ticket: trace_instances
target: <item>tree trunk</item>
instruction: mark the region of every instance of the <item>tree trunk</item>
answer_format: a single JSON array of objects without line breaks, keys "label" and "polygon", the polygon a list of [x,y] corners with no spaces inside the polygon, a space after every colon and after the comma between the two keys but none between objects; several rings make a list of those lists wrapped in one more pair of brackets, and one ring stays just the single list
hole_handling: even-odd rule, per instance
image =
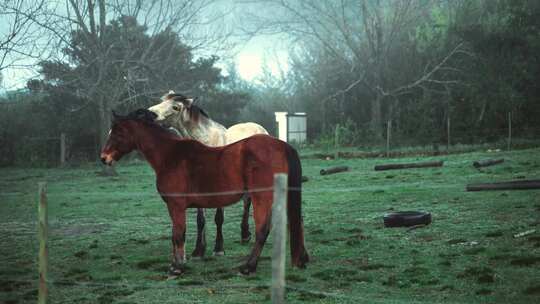
[{"label": "tree trunk", "polygon": [[[108,102],[105,98],[102,98],[99,103],[99,109],[98,107],[99,113],[99,127],[98,131],[99,133],[99,137],[100,151],[105,145],[108,137],[108,133],[111,127],[111,111],[110,106]],[[116,176],[117,174],[116,169],[115,171],[114,165],[108,166],[103,164],[101,174],[104,176]]]},{"label": "tree trunk", "polygon": [[371,130],[374,135],[375,139],[378,141],[382,141],[384,137],[382,125],[382,115],[381,111],[382,97],[379,93],[376,98],[372,100],[371,109],[371,121],[370,126]]}]

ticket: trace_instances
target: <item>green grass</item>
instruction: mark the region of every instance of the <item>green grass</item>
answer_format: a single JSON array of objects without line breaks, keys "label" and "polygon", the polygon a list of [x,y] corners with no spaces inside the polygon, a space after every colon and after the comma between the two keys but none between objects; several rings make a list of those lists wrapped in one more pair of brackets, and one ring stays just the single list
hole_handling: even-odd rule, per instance
[{"label": "green grass", "polygon": [[[304,174],[311,179],[304,184],[303,203],[307,247],[312,259],[305,270],[292,269],[287,261],[288,301],[294,303],[531,303],[540,301],[540,190],[520,191],[464,192],[466,183],[540,177],[540,148],[510,152],[489,153],[481,152],[433,157],[413,157],[394,159],[343,159],[335,160],[303,159]],[[261,303],[270,301],[271,263],[269,258],[272,244],[270,237],[262,255],[256,275],[245,277],[238,275],[236,269],[252,246],[240,244],[241,203],[225,209],[225,256],[189,261],[186,275],[177,280],[167,281],[165,276],[170,254],[170,223],[165,205],[156,193],[153,174],[146,162],[120,162],[118,178],[98,177],[98,168],[92,165],[61,169],[2,169],[0,177],[0,303],[34,303],[37,295],[37,181],[48,181],[50,237],[50,303]],[[410,231],[403,228],[384,229],[381,215],[392,210],[425,210],[432,213],[433,224]],[[375,172],[372,167],[378,163],[444,159],[444,168],[401,170]],[[478,171],[472,167],[472,161],[489,157],[505,157],[505,163]],[[195,213],[192,209],[188,218],[187,249],[192,251],[195,240]],[[336,165],[349,165],[352,171],[320,177],[320,169]],[[212,248],[214,235],[213,212],[208,211],[208,256]],[[514,234],[533,229],[537,232],[521,238],[513,238]]]}]

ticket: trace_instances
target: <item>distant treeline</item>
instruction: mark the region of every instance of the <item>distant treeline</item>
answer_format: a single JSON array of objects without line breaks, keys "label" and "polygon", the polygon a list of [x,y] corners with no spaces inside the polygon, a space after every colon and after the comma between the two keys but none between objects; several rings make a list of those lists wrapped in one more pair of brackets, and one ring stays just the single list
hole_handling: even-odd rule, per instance
[{"label": "distant treeline", "polygon": [[[158,97],[171,89],[200,97],[199,102],[211,117],[227,126],[240,121],[255,121],[274,132],[274,111],[308,112],[308,138],[313,143],[331,143],[337,125],[340,131],[340,144],[361,146],[384,143],[388,122],[392,123],[392,137],[404,145],[446,144],[449,125],[453,142],[466,144],[499,140],[508,134],[508,123],[511,118],[514,137],[538,138],[540,132],[540,1],[485,0],[427,1],[423,0],[393,1],[319,1],[306,5],[299,1],[285,1],[267,1],[279,14],[260,16],[246,22],[263,32],[266,28],[287,33],[291,39],[289,69],[278,77],[265,73],[255,84],[242,81],[232,66],[225,77],[216,64],[220,59],[214,56],[195,59],[191,48],[168,30],[150,37],[134,18],[123,16],[109,23],[100,42],[101,48],[95,48],[82,30],[72,32],[70,46],[62,49],[67,61],[44,61],[40,63],[41,79],[28,82],[27,89],[10,93],[0,99],[0,165],[11,165],[30,161],[55,163],[58,159],[56,138],[63,132],[67,134],[69,151],[68,157],[94,160],[108,128],[110,110],[125,111],[158,103]],[[99,49],[107,49],[106,57],[100,56]],[[96,67],[96,58],[104,60]]]}]

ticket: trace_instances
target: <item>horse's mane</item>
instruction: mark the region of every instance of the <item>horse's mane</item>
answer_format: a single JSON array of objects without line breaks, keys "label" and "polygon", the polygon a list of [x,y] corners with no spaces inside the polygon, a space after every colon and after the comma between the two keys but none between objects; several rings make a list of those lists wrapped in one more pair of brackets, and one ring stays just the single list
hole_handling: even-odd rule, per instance
[{"label": "horse's mane", "polygon": [[189,111],[190,118],[197,120],[199,116],[200,115],[201,115],[209,119],[210,119],[209,115],[201,108],[199,106],[195,105],[191,105],[188,111]]},{"label": "horse's mane", "polygon": [[156,127],[166,132],[175,135],[171,131],[164,126],[155,121],[155,118],[157,118],[157,114],[144,108],[140,108],[131,112],[124,116],[113,113],[114,117],[113,122],[117,122],[129,120],[133,120],[144,123],[146,125]]}]

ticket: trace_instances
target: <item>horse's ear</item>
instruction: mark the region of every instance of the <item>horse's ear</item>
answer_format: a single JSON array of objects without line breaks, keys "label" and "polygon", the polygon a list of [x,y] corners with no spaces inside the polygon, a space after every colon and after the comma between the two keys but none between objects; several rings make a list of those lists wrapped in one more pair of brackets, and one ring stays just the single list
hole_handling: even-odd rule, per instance
[{"label": "horse's ear", "polygon": [[194,101],[194,99],[190,98],[185,98],[181,100],[180,100],[184,105],[186,108],[190,108]]},{"label": "horse's ear", "polygon": [[186,96],[179,94],[174,94],[171,98],[173,101],[180,102],[187,108],[190,108],[194,101],[194,99],[186,97]]},{"label": "horse's ear", "polygon": [[164,101],[172,98],[176,95],[175,91],[171,90],[160,98],[162,99],[160,100]]}]

